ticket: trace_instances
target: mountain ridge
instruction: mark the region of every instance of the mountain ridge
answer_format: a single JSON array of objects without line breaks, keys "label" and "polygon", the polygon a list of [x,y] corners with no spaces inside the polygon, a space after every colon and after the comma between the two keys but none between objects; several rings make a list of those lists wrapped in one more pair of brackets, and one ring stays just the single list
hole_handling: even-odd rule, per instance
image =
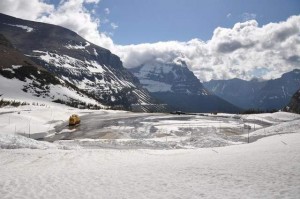
[{"label": "mountain ridge", "polygon": [[212,80],[208,82],[204,82],[203,84],[206,88],[220,97],[234,104],[246,109],[250,109],[251,108],[268,110],[273,109],[280,109],[284,107],[289,101],[292,96],[300,86],[300,69],[295,69],[291,71],[286,73],[285,73],[279,78],[269,80],[261,81],[252,80],[248,81],[235,78],[236,79],[222,80]]},{"label": "mountain ridge", "polygon": [[[124,68],[122,63],[119,57],[113,54],[108,50],[93,44],[89,42],[74,32],[62,27],[54,25],[20,19],[6,15],[0,13],[0,32],[17,48],[31,60],[62,79],[67,81],[95,97],[97,101],[107,106],[129,110],[131,110],[133,104],[143,106],[143,104],[149,105],[153,104],[152,109],[156,110],[161,109],[165,108],[159,105],[160,103],[151,96],[147,90],[143,89],[138,80],[128,70]],[[142,107],[140,110],[147,111],[149,108]]]}]

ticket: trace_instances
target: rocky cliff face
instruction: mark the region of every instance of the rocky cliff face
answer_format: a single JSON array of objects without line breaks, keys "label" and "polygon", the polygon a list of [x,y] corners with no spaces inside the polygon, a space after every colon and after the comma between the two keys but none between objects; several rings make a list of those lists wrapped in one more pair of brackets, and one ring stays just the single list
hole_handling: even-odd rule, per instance
[{"label": "rocky cliff face", "polygon": [[29,58],[39,65],[60,78],[70,83],[92,95],[101,103],[108,106],[129,109],[131,109],[133,104],[138,105],[149,104],[158,104],[139,83],[138,79],[133,76],[128,70],[124,68],[120,59],[109,51],[93,44],[87,41],[75,33],[67,29],[58,26],[47,24],[23,20],[12,17],[6,15],[0,14],[0,32],[17,48]]},{"label": "rocky cliff face", "polygon": [[276,79],[265,81],[261,81],[255,80],[247,81],[238,79],[224,80],[212,80],[203,84],[206,88],[220,97],[234,104],[246,109],[250,108],[267,109],[280,109],[288,103],[292,96],[300,86],[300,70],[298,69],[293,70],[293,71],[283,74],[282,77]]},{"label": "rocky cliff face", "polygon": [[207,91],[193,73],[189,70],[184,62],[179,60],[176,60],[170,63],[164,63],[157,61],[149,62],[137,68],[131,69],[132,73],[140,80],[141,84],[151,92],[151,94],[167,104],[171,105],[173,110],[178,110],[190,112],[235,112],[239,110],[238,108],[219,98]]}]

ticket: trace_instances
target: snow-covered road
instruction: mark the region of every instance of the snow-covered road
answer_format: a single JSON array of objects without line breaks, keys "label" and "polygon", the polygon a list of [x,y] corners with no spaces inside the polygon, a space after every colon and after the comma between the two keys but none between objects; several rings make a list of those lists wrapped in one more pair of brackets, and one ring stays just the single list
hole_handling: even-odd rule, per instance
[{"label": "snow-covered road", "polygon": [[0,150],[0,198],[91,198],[115,199],[124,198],[171,198],[257,198],[299,198],[300,194],[300,132],[292,134],[278,135],[265,138],[253,143],[215,148],[206,148],[190,150],[115,150],[103,149],[55,150],[51,149],[47,150],[18,149],[14,150]]}]

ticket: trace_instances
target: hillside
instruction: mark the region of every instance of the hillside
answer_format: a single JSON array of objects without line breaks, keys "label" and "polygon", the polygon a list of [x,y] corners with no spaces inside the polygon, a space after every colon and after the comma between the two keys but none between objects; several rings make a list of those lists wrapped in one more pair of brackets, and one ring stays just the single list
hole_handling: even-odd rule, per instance
[{"label": "hillside", "polygon": [[110,51],[95,45],[87,41],[75,33],[67,29],[58,26],[24,20],[8,16],[0,13],[0,33],[4,35],[13,45],[29,58],[39,65],[57,76],[91,95],[102,104],[114,108],[132,110],[132,105],[139,106],[148,105],[139,109],[143,111],[150,109],[159,110],[164,108],[160,104],[149,95],[148,91],[142,88],[138,80],[128,70],[124,68],[120,58],[110,52]]},{"label": "hillside", "polygon": [[300,114],[300,88],[299,90],[295,92],[295,93],[292,97],[289,103],[284,109],[286,111]]}]

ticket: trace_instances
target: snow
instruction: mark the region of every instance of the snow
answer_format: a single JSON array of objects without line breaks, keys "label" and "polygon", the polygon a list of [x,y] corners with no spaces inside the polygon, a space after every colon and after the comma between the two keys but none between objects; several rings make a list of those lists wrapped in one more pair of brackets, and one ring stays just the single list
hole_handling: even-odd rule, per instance
[{"label": "snow", "polygon": [[49,95],[50,96],[44,96],[44,98],[34,96],[33,93],[23,91],[24,86],[29,85],[33,81],[26,78],[26,82],[21,81],[17,79],[8,79],[2,76],[0,76],[0,94],[2,94],[2,98],[9,100],[16,100],[21,102],[25,101],[30,103],[34,102],[45,103],[50,102],[56,99],[60,99],[62,100],[69,101],[70,98],[85,102],[87,103],[100,105],[98,102],[92,99],[86,97],[79,94],[74,90],[73,89],[64,87],[60,85],[54,85],[50,84]]},{"label": "snow", "polygon": [[68,49],[84,49],[89,46],[90,46],[90,43],[88,42],[87,41],[85,45],[80,44],[82,45],[73,45],[69,44],[65,46],[64,47]]},{"label": "snow", "polygon": [[65,150],[51,149],[43,150],[31,149],[0,150],[0,187],[0,198],[108,198],[112,199],[117,198],[179,198],[281,198],[298,198],[300,194],[300,131],[298,133],[269,137],[250,144],[215,148],[176,150],[140,150],[80,149]]},{"label": "snow", "polygon": [[56,145],[48,142],[39,141],[33,140],[35,139],[30,139],[20,135],[1,134],[0,136],[0,140],[1,146],[0,144],[0,149],[17,149],[21,148],[36,149],[68,149],[67,147],[61,146]]},{"label": "snow", "polygon": [[34,29],[32,27],[21,25],[9,24],[5,24],[7,25],[16,27],[26,30],[26,32],[32,32]]},{"label": "snow", "polygon": [[161,64],[157,65],[157,63],[155,64],[148,63],[148,64],[143,65],[139,72],[135,74],[139,79],[146,79],[149,74],[160,76],[158,75],[162,74],[167,74],[171,72],[173,72],[173,66],[171,65],[165,64]]},{"label": "snow", "polygon": [[104,71],[104,70],[101,65],[99,65],[96,61],[92,61],[90,62],[86,61],[87,65],[88,63],[87,69],[93,73],[103,73]]},{"label": "snow", "polygon": [[94,55],[97,56],[98,56],[97,50],[94,48],[93,49]]},{"label": "snow", "polygon": [[68,119],[68,117],[74,113],[81,115],[78,109],[74,109],[66,106],[52,103],[47,104],[42,106],[34,105],[29,105],[18,107],[19,108],[5,107],[0,109],[0,135],[14,135],[19,134],[28,137],[36,139],[43,137],[50,133],[54,133],[55,131],[54,126],[63,122]]},{"label": "snow", "polygon": [[12,73],[15,73],[14,70],[13,70],[10,68],[5,68],[1,70],[6,71],[8,71]]},{"label": "snow", "polygon": [[140,81],[147,90],[151,92],[172,92],[172,88],[171,90],[172,85],[167,84],[162,82],[151,80],[145,79],[141,79]]},{"label": "snow", "polygon": [[17,69],[23,66],[21,65],[12,65],[13,70],[14,69]]},{"label": "snow", "polygon": [[141,75],[145,74],[149,74],[149,72],[156,74],[158,74],[162,73],[166,74],[172,71],[173,67],[173,66],[163,64],[159,65],[155,64],[145,64],[141,70],[140,71]]},{"label": "snow", "polygon": [[[29,105],[18,107],[6,107],[0,109],[0,198],[131,198],[251,198],[299,198],[300,192],[300,115],[281,112],[266,114],[244,115],[220,114],[216,116],[203,114],[192,116],[187,115],[145,114],[106,110],[81,110],[52,103],[43,106]],[[97,129],[113,132],[120,131],[122,136],[117,140],[108,133],[104,139],[86,139],[62,140],[51,143],[32,139],[47,135],[69,133],[73,134],[74,130],[65,129],[60,132],[56,131],[55,126],[63,124],[70,115],[75,113],[82,117],[90,115],[100,114],[102,119],[124,118],[106,129]],[[255,124],[269,124],[268,128],[261,125],[259,130],[250,132],[251,143],[247,144],[240,141],[226,140],[219,128],[240,129],[244,123]],[[146,118],[137,127],[130,126],[128,122],[130,118],[142,117]],[[158,129],[157,133],[146,138],[151,129],[151,125]],[[134,131],[141,136],[134,140],[127,132]],[[181,131],[182,135],[174,136]],[[245,138],[248,134],[241,134]]]},{"label": "snow", "polygon": [[265,122],[272,124],[276,124],[281,122],[292,121],[290,120],[300,119],[300,115],[299,114],[295,114],[286,112],[277,112],[273,113],[266,113],[258,114],[242,115],[242,119],[249,120],[257,120]]}]

